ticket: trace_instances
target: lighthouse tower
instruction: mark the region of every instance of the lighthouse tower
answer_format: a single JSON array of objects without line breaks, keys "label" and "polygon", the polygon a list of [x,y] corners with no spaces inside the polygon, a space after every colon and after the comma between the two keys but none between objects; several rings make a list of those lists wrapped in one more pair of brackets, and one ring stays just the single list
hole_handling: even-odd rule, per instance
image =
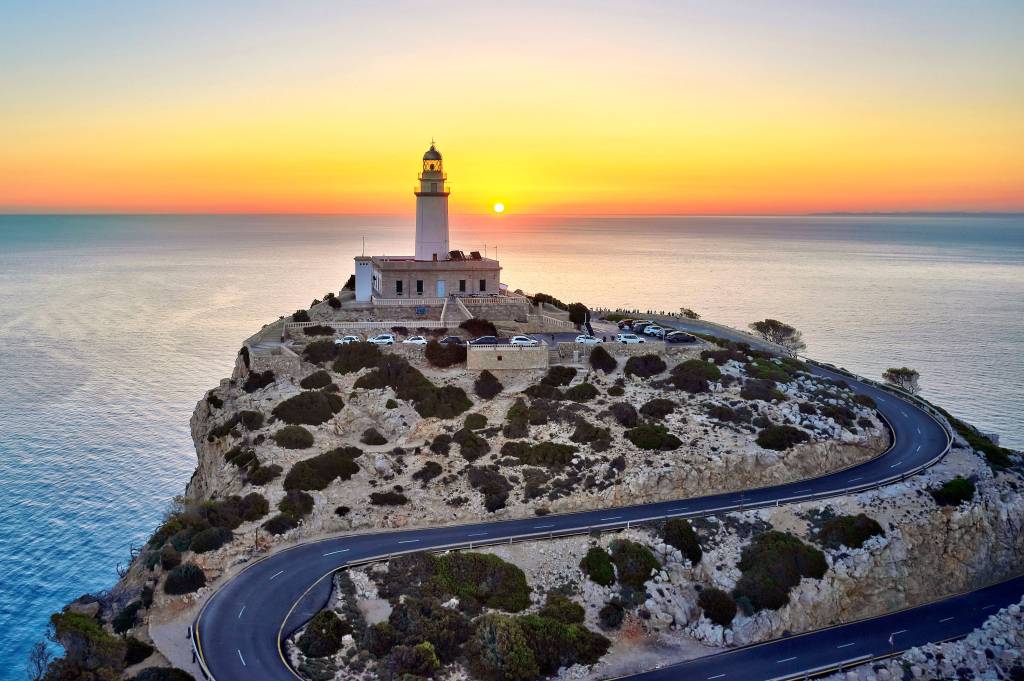
[{"label": "lighthouse tower", "polygon": [[449,192],[443,167],[442,156],[433,143],[423,157],[422,171],[419,175],[419,186],[415,192],[417,205],[416,210],[416,236],[415,261],[431,261],[446,260],[449,251],[448,214],[448,200]]}]

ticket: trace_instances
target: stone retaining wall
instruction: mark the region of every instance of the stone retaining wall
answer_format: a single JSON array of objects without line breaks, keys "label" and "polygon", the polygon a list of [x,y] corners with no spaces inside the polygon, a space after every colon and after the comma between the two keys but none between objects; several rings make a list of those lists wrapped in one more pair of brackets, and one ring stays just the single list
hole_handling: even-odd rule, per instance
[{"label": "stone retaining wall", "polygon": [[546,369],[549,363],[549,352],[546,346],[531,347],[515,346],[470,346],[467,355],[467,369],[477,371],[487,370],[492,371]]}]

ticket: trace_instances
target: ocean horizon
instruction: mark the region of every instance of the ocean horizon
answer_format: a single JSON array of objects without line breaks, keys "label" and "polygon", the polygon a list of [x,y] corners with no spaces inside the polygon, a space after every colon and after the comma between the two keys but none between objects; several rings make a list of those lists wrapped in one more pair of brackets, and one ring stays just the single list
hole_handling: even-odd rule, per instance
[{"label": "ocean horizon", "polygon": [[[21,680],[28,648],[44,636],[48,615],[78,595],[111,587],[132,546],[143,544],[176,494],[181,494],[196,462],[188,422],[197,400],[229,374],[240,344],[262,326],[342,287],[365,240],[367,255],[412,252],[413,218],[404,215],[0,214],[0,366],[5,388],[0,395],[0,474],[12,496],[0,512],[0,649],[9,650],[0,681]],[[709,320],[740,328],[768,316],[791,323],[803,332],[808,355],[877,379],[888,366],[909,366],[921,371],[922,395],[1015,449],[1024,448],[1024,268],[1024,214],[841,214],[790,216],[690,216],[452,215],[451,247],[486,252],[502,261],[502,281],[512,287],[600,307],[676,312],[688,306]]]}]

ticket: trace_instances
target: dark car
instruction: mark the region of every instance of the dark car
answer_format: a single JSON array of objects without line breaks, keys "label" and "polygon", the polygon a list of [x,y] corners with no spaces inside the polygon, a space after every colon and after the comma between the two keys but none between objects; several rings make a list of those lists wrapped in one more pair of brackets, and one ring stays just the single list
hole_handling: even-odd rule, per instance
[{"label": "dark car", "polygon": [[633,333],[640,334],[644,333],[645,327],[649,326],[654,325],[654,322],[648,321],[636,321],[631,326],[631,330]]},{"label": "dark car", "polygon": [[495,345],[499,342],[497,336],[482,336],[469,341],[469,344],[478,345]]},{"label": "dark car", "polygon": [[446,336],[438,342],[444,344],[462,345],[466,342],[460,337],[458,336]]},{"label": "dark car", "polygon": [[685,332],[678,331],[667,334],[664,340],[668,343],[691,343],[696,341],[696,338],[692,335]]},{"label": "dark car", "polygon": [[636,320],[630,319],[624,319],[619,321],[617,325],[620,330],[622,330],[630,326]]}]

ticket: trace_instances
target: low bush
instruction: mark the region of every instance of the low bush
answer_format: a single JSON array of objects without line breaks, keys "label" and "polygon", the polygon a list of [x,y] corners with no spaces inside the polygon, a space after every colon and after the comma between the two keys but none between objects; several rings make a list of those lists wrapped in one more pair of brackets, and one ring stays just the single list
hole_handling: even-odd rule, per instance
[{"label": "low bush", "polygon": [[623,386],[618,385],[614,385],[609,387],[607,392],[609,396],[616,397],[620,397],[625,394],[625,390]]},{"label": "low bush", "polygon": [[332,367],[333,371],[340,374],[346,374],[356,372],[363,369],[376,367],[384,356],[377,345],[363,341],[336,346]]},{"label": "low bush", "polygon": [[452,439],[454,442],[460,445],[460,454],[468,461],[474,461],[487,454],[490,450],[490,446],[487,440],[467,428],[463,428],[453,434]]},{"label": "low bush", "polygon": [[436,435],[432,441],[429,448],[433,453],[441,455],[447,455],[449,452],[452,439],[450,435],[443,433]]},{"label": "low bush", "polygon": [[432,461],[426,461],[421,469],[412,474],[412,479],[421,482],[424,487],[432,480],[442,475],[443,469],[441,465]]},{"label": "low bush", "polygon": [[125,637],[126,646],[125,665],[131,666],[139,663],[146,659],[155,651],[154,647],[134,637]]},{"label": "low bush", "polygon": [[647,450],[674,450],[682,444],[681,440],[670,432],[663,425],[646,423],[628,430],[624,434],[627,439],[639,448]]},{"label": "low bush", "polygon": [[496,555],[470,552],[452,552],[435,558],[435,576],[446,593],[456,596],[463,605],[474,611],[484,607],[512,612],[520,611],[530,606],[530,589],[523,571],[517,566],[503,560]]},{"label": "low bush", "polygon": [[386,492],[374,492],[370,494],[370,502],[372,505],[385,506],[398,506],[408,503],[408,498],[402,493],[394,491]]},{"label": "low bush", "polygon": [[555,387],[568,385],[577,374],[577,368],[559,365],[554,365],[549,368],[546,374],[541,380],[541,384]]},{"label": "low bush", "polygon": [[250,371],[243,385],[243,390],[247,393],[253,393],[275,382],[275,376],[272,370],[267,370],[263,372],[256,372]]},{"label": "low bush", "polygon": [[615,566],[618,579],[621,583],[641,592],[645,583],[650,577],[653,572],[660,568],[659,562],[650,550],[642,544],[628,540],[617,539],[610,544],[611,561]]},{"label": "low bush", "polygon": [[340,650],[343,636],[352,632],[351,626],[339,618],[336,613],[330,610],[321,610],[312,617],[302,634],[296,642],[297,647],[308,657],[319,658],[333,655]]},{"label": "low bush", "polygon": [[484,504],[487,511],[492,512],[505,507],[512,486],[506,477],[493,467],[482,467],[472,466],[467,469],[467,479],[470,485],[484,495]]},{"label": "low bush", "polygon": [[725,364],[730,361],[735,361],[743,364],[747,363],[748,353],[741,350],[733,346],[715,350],[705,350],[700,353],[700,359],[705,361],[710,360],[720,366]]},{"label": "low bush", "polygon": [[486,319],[476,318],[472,318],[461,323],[458,327],[463,329],[472,336],[476,337],[485,336],[497,336],[498,332],[494,324]]},{"label": "low bush", "polygon": [[264,486],[271,482],[280,476],[283,470],[281,466],[276,464],[266,465],[261,465],[257,465],[248,469],[245,475],[245,480],[250,484],[256,486]]},{"label": "low bush", "polygon": [[958,476],[952,480],[948,481],[938,488],[930,491],[933,498],[940,506],[957,506],[964,502],[972,500],[976,490],[974,483],[967,479]]},{"label": "low bush", "polygon": [[282,428],[275,433],[273,437],[276,444],[281,447],[289,449],[305,449],[311,447],[314,443],[314,438],[312,433],[304,427],[297,425],[290,425]]},{"label": "low bush", "polygon": [[474,392],[483,399],[491,399],[498,395],[503,389],[503,386],[493,373],[487,370],[482,370],[474,382]]},{"label": "low bush", "polygon": [[817,407],[812,403],[803,401],[798,404],[798,409],[800,414],[805,415],[816,415],[818,412]]},{"label": "low bush", "polygon": [[663,398],[653,398],[644,404],[640,410],[640,414],[646,417],[654,419],[661,420],[673,412],[677,405],[674,401]]},{"label": "low bush", "polygon": [[562,391],[551,385],[541,383],[530,386],[522,392],[530,398],[556,401],[560,401],[563,397]]},{"label": "low bush", "polygon": [[664,372],[667,367],[663,359],[656,354],[647,354],[643,355],[629,357],[624,366],[624,373],[629,376],[638,376],[642,378],[649,378]]},{"label": "low bush", "polygon": [[714,364],[694,358],[681,363],[676,366],[671,370],[667,383],[677,389],[694,394],[706,392],[710,389],[710,381],[718,381],[721,377],[721,372]]},{"label": "low bush", "polygon": [[507,438],[518,438],[527,437],[529,430],[529,408],[523,400],[519,397],[513,404],[506,413],[506,423],[503,428],[503,435]]},{"label": "low bush", "polygon": [[618,629],[621,625],[624,619],[625,611],[622,605],[614,600],[602,606],[598,613],[598,618],[602,627],[606,629]]},{"label": "low bush", "polygon": [[179,565],[168,573],[164,586],[165,593],[172,595],[181,595],[194,592],[206,585],[205,575],[202,569],[194,563],[189,562]]},{"label": "low bush", "polygon": [[360,437],[360,443],[371,446],[378,446],[386,444],[388,440],[375,428],[372,427],[365,430]]},{"label": "low bush", "polygon": [[318,425],[329,420],[343,408],[344,404],[340,396],[316,390],[308,390],[293,396],[278,404],[272,411],[273,415],[285,422],[294,425]]},{"label": "low bush", "polygon": [[745,370],[747,374],[753,378],[761,380],[766,380],[776,383],[785,383],[792,380],[791,374],[782,366],[769,359],[763,358],[756,358],[754,361],[746,365]]},{"label": "low bush", "polygon": [[353,460],[362,455],[362,451],[354,447],[340,447],[310,458],[300,461],[294,464],[286,476],[283,484],[284,490],[323,490],[337,478],[347,482],[361,467]]},{"label": "low bush", "polygon": [[436,387],[420,372],[401,357],[387,356],[379,362],[378,368],[360,377],[354,384],[354,388],[376,389],[391,387],[400,399],[406,399],[412,401],[417,412],[423,417],[452,418],[470,409],[472,403],[461,388],[453,386]]},{"label": "low bush", "polygon": [[195,677],[184,671],[176,668],[166,667],[149,667],[142,670],[132,678],[132,681],[195,681]]},{"label": "low bush", "polygon": [[666,521],[662,529],[661,538],[667,544],[677,549],[694,565],[698,564],[702,558],[702,550],[696,535],[689,520],[682,518],[674,518]]},{"label": "low bush", "polygon": [[206,398],[207,403],[213,408],[219,409],[223,407],[223,400],[219,397],[212,391],[207,393]]},{"label": "low bush", "polygon": [[858,394],[853,397],[853,401],[857,404],[861,406],[873,409],[877,407],[876,401],[871,397],[867,395],[862,394]]},{"label": "low bush", "polygon": [[735,410],[727,405],[719,404],[710,404],[707,409],[708,416],[718,421],[725,423],[733,423],[740,421],[740,414]]},{"label": "low bush", "polygon": [[825,417],[833,419],[839,425],[845,428],[850,428],[856,423],[856,415],[852,410],[845,406],[841,405],[824,404],[819,407],[819,414]]},{"label": "low bush", "polygon": [[122,635],[136,625],[138,612],[142,608],[142,603],[137,600],[131,602],[119,611],[117,615],[112,618],[111,625],[115,633]]},{"label": "low bush", "polygon": [[798,428],[788,425],[773,425],[760,430],[756,439],[757,444],[763,448],[779,451],[783,451],[797,444],[805,442],[809,440],[809,435],[804,431]]},{"label": "low bush", "polygon": [[588,402],[599,396],[600,393],[596,387],[589,383],[584,382],[567,389],[562,393],[562,398],[574,402],[581,403]]},{"label": "low bush", "polygon": [[609,408],[609,411],[618,423],[622,426],[629,428],[636,427],[639,423],[639,416],[637,410],[630,404],[623,402],[613,403]]},{"label": "low bush", "polygon": [[568,624],[549,618],[538,615],[528,615],[515,618],[524,634],[528,648],[531,652],[542,675],[556,674],[560,668],[576,665],[591,665],[597,662],[608,650],[610,643],[604,636],[591,631],[580,624]]},{"label": "low bush", "polygon": [[239,413],[240,421],[245,428],[250,431],[254,431],[259,429],[263,426],[264,420],[264,416],[261,412],[252,410],[244,410]]},{"label": "low bush", "polygon": [[262,526],[269,533],[275,535],[280,535],[298,526],[297,520],[286,514],[279,514],[265,521]]},{"label": "low bush", "polygon": [[784,401],[787,399],[785,394],[775,388],[775,381],[763,379],[753,379],[745,381],[739,395],[744,399],[749,400],[759,400],[767,402],[778,401]]},{"label": "low bush", "polygon": [[545,604],[538,613],[541,617],[547,617],[566,624],[580,624],[584,622],[585,616],[585,611],[583,607],[568,597],[557,592],[548,592]]},{"label": "low bush", "polygon": [[466,362],[467,356],[467,346],[460,344],[441,344],[436,340],[432,339],[428,343],[425,349],[425,356],[428,362],[433,366],[441,368],[446,368],[458,364],[462,364]]},{"label": "low bush", "polygon": [[233,538],[233,533],[229,530],[219,527],[213,527],[199,532],[192,537],[189,548],[192,551],[196,553],[204,553],[218,549]]},{"label": "low bush", "polygon": [[824,554],[819,550],[802,542],[796,536],[776,531],[768,531],[756,536],[750,544],[744,548],[738,566],[742,573],[732,594],[737,598],[747,597],[755,611],[766,609],[777,610],[788,603],[790,590],[798,584],[803,577],[820,579],[828,569]]},{"label": "low bush", "polygon": [[303,330],[304,335],[308,337],[315,336],[333,336],[335,332],[334,328],[330,326],[321,324],[315,324],[308,327],[304,327]]},{"label": "low bush", "polygon": [[321,365],[334,359],[341,348],[346,346],[340,346],[335,344],[333,340],[327,339],[320,339],[307,343],[302,352],[304,359],[312,364]]},{"label": "low bush", "polygon": [[[458,610],[443,607],[438,599],[432,596],[415,597],[408,593],[406,598],[394,606],[387,622],[378,623],[367,630],[366,647],[371,653],[381,656],[390,652],[386,665],[393,671],[398,671],[394,666],[423,670],[441,663],[450,663],[459,657],[463,644],[470,638],[471,630],[468,618]],[[440,585],[428,575],[433,575],[436,568],[436,562],[423,563],[425,568],[424,576],[431,580],[431,586],[440,589]],[[422,653],[409,655],[416,648],[421,648]],[[423,646],[429,646],[430,650],[424,650]]]},{"label": "low bush", "polygon": [[598,427],[581,417],[576,422],[576,427],[570,438],[572,442],[584,444],[598,442],[605,442],[610,441],[611,436],[609,428]]},{"label": "low bush", "polygon": [[159,555],[160,557],[160,564],[164,570],[169,570],[174,568],[181,564],[181,556],[179,551],[171,544],[167,544],[162,547]]},{"label": "low bush", "polygon": [[818,531],[817,538],[820,543],[831,548],[836,548],[843,546],[853,549],[860,548],[868,538],[878,535],[884,536],[884,531],[877,521],[862,513],[854,516],[848,515],[841,515],[826,521]]},{"label": "low bush", "polygon": [[314,505],[314,500],[312,496],[303,491],[293,489],[288,491],[278,504],[278,508],[281,513],[294,519],[298,520],[312,512]]},{"label": "low bush", "polygon": [[310,322],[311,320],[307,310],[300,309],[295,311],[292,316],[292,321],[298,323]]},{"label": "low bush", "polygon": [[319,370],[302,379],[300,382],[300,387],[307,390],[323,388],[332,383],[332,378],[328,372],[324,370]]},{"label": "low bush", "polygon": [[464,421],[464,427],[471,430],[479,430],[485,428],[487,425],[487,419],[483,414],[475,413],[466,414]]},{"label": "low bush", "polygon": [[724,627],[729,626],[737,613],[737,605],[735,600],[726,592],[720,589],[712,587],[708,587],[701,590],[698,599],[698,603],[705,615],[714,623]]},{"label": "low bush", "polygon": [[618,367],[618,362],[604,347],[597,345],[592,350],[589,357],[589,362],[592,367],[607,374],[612,373]]},{"label": "low bush", "polygon": [[583,572],[590,580],[599,585],[604,586],[612,586],[615,582],[615,574],[611,558],[607,552],[603,548],[597,547],[591,547],[580,563],[580,567]]},{"label": "low bush", "polygon": [[514,457],[522,464],[550,468],[562,468],[568,465],[576,452],[576,448],[565,444],[550,442],[542,442],[534,444],[530,444],[523,442],[506,442],[501,451],[503,455]]}]

